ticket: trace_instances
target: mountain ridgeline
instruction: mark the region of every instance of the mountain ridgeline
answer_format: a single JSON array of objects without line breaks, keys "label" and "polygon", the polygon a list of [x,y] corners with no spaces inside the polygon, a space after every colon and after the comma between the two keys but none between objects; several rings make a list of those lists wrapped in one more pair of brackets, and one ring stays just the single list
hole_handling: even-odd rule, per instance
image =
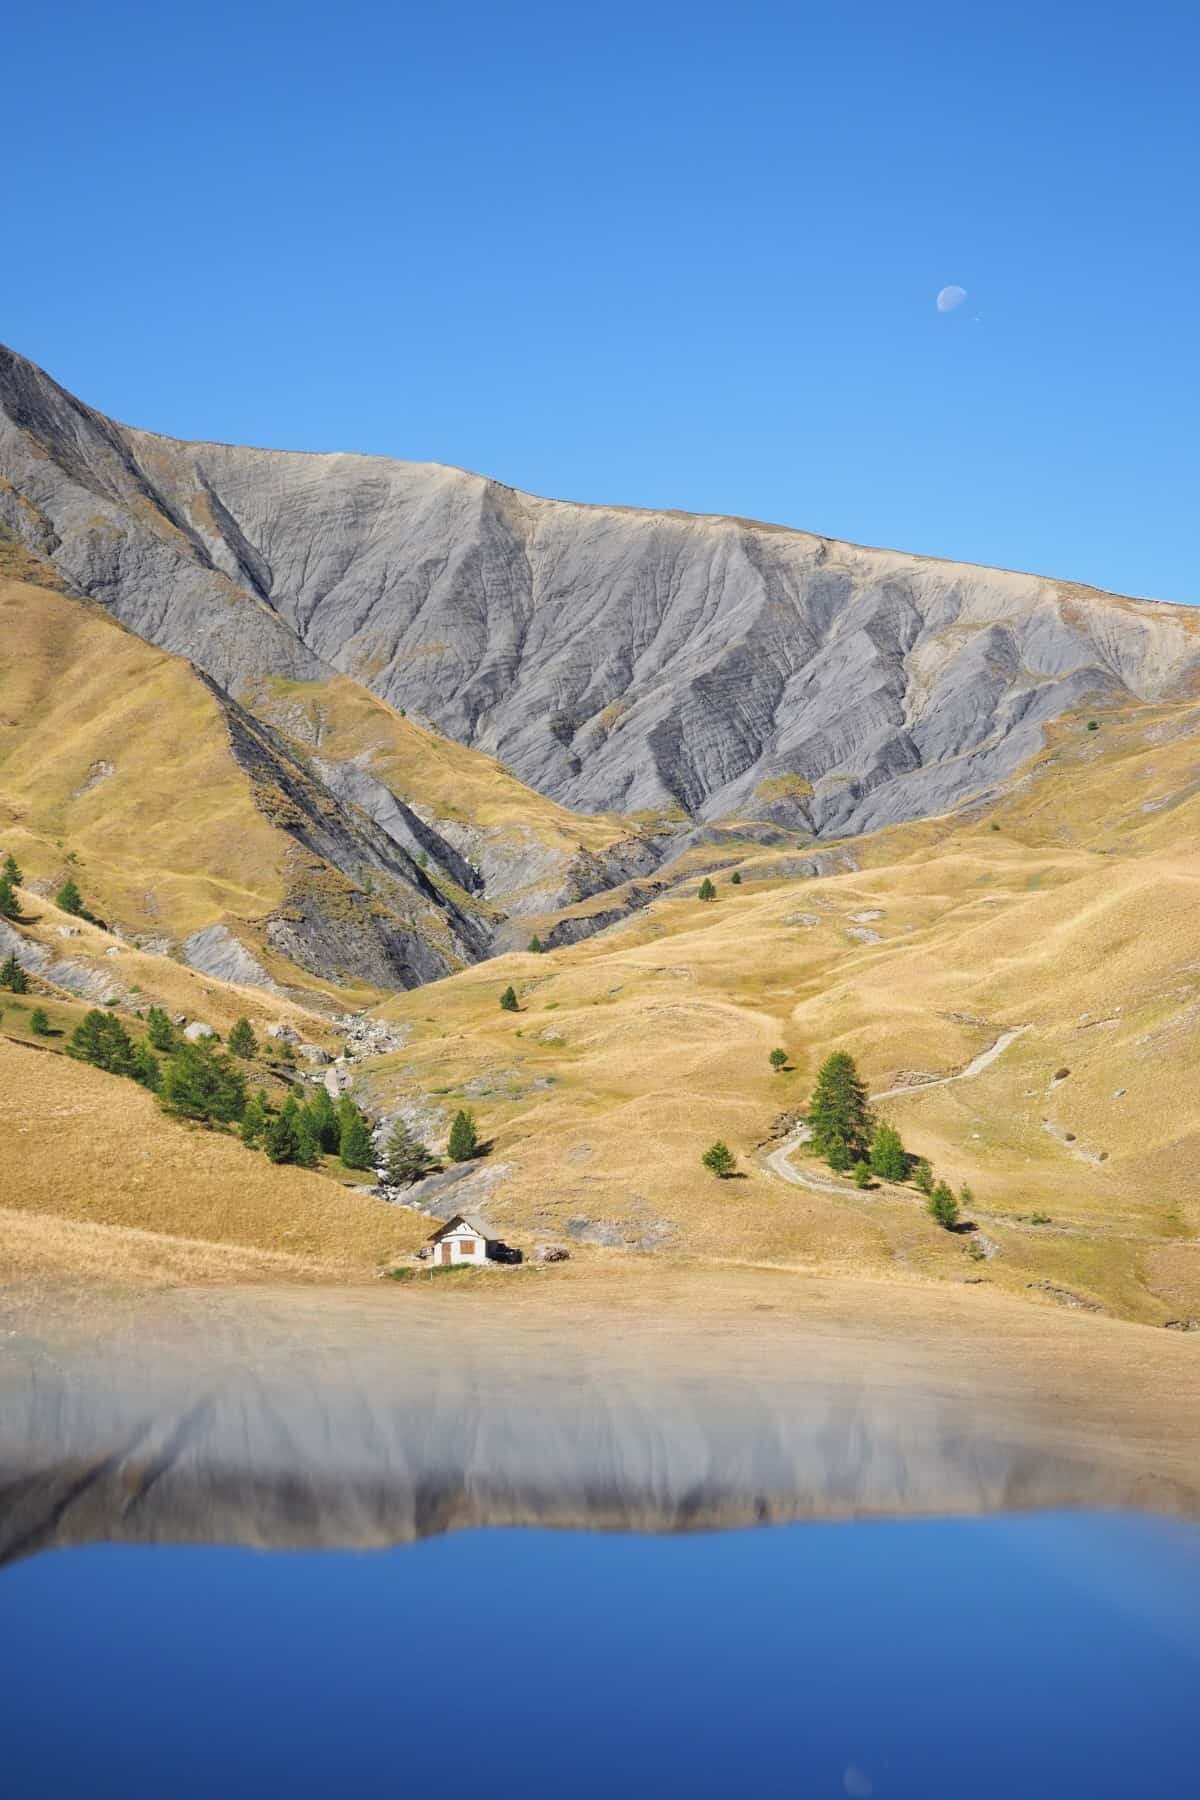
[{"label": "mountain ridgeline", "polygon": [[[97,603],[124,627],[203,672],[225,710],[232,752],[302,848],[375,898],[360,910],[375,948],[356,951],[355,906],[345,905],[339,944],[311,918],[275,919],[271,941],[301,966],[406,986],[485,953],[497,917],[570,904],[651,871],[688,823],[750,819],[817,837],[842,837],[989,798],[1041,746],[1045,724],[1084,703],[1167,699],[1190,691],[1200,664],[1200,623],[1188,608],[1122,598],[1047,579],[871,549],[743,520],[541,500],[457,469],[344,454],[301,454],[180,442],[117,424],[75,399],[29,361],[0,348],[0,545],[70,596]],[[500,809],[428,803],[419,771],[445,738],[472,749],[509,791]],[[385,771],[405,758],[419,773],[405,784]],[[436,944],[410,924],[437,914]],[[463,764],[446,786],[470,785]]]}]

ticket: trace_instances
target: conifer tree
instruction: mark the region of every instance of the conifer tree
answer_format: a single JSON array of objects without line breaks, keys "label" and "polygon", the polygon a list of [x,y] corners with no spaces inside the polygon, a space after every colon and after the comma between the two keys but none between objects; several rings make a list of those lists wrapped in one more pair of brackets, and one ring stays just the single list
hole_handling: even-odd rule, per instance
[{"label": "conifer tree", "polygon": [[68,877],[56,895],[55,904],[62,911],[74,916],[82,916],[84,912],[84,905],[81,893],[72,877]]},{"label": "conifer tree", "polygon": [[371,1131],[362,1113],[347,1094],[341,1100],[338,1111],[339,1141],[339,1152],[342,1163],[347,1168],[365,1170],[374,1168],[376,1159]]},{"label": "conifer tree", "polygon": [[702,901],[710,901],[716,899],[716,890],[711,880],[706,876],[703,880],[697,892],[697,898]]},{"label": "conifer tree", "polygon": [[11,953],[0,967],[0,986],[18,994],[28,993],[28,978],[24,969],[16,959],[15,953]]},{"label": "conifer tree", "polygon": [[451,1162],[460,1163],[470,1160],[479,1154],[479,1143],[475,1120],[469,1110],[460,1109],[454,1118],[448,1140],[448,1156]]},{"label": "conifer tree", "polygon": [[876,1130],[871,1150],[870,1163],[871,1171],[881,1179],[894,1182],[901,1182],[907,1179],[909,1168],[909,1159],[898,1132],[889,1124],[881,1123]]},{"label": "conifer tree", "polygon": [[68,1054],[111,1073],[135,1077],[137,1073],[133,1042],[120,1020],[111,1013],[92,1008],[76,1026],[67,1047]]},{"label": "conifer tree", "polygon": [[856,1187],[863,1191],[871,1186],[871,1170],[869,1165],[866,1161],[860,1160],[854,1164],[852,1172]]},{"label": "conifer tree", "polygon": [[166,1053],[172,1052],[176,1044],[176,1034],[168,1016],[162,1008],[152,1005],[148,1011],[146,1021],[148,1041],[154,1049]]},{"label": "conifer tree", "polygon": [[263,1138],[264,1149],[270,1161],[277,1164],[295,1163],[300,1160],[302,1143],[300,1109],[294,1094],[289,1093],[279,1113],[268,1123]]},{"label": "conifer tree", "polygon": [[435,1167],[435,1161],[427,1147],[419,1142],[403,1120],[397,1120],[388,1138],[385,1161],[388,1178],[394,1184],[410,1183],[420,1179]]},{"label": "conifer tree", "polygon": [[959,1212],[958,1202],[946,1182],[938,1181],[928,1199],[928,1212],[937,1224],[948,1230],[957,1223]]},{"label": "conifer tree", "polygon": [[703,1154],[701,1160],[704,1167],[721,1179],[725,1179],[732,1175],[736,1167],[736,1158],[727,1145],[721,1140],[716,1140]]},{"label": "conifer tree", "polygon": [[340,1146],[340,1130],[337,1113],[325,1087],[321,1084],[314,1091],[305,1109],[315,1131],[321,1152],[331,1154],[336,1153]]},{"label": "conifer tree", "polygon": [[927,1196],[932,1195],[935,1185],[932,1167],[927,1159],[919,1158],[913,1169],[913,1178],[920,1191]]},{"label": "conifer tree", "polygon": [[873,1122],[865,1086],[860,1078],[853,1058],[847,1052],[834,1052],[822,1064],[809,1108],[807,1120],[815,1147],[835,1171],[845,1171],[868,1156],[873,1132]]},{"label": "conifer tree", "polygon": [[788,1063],[788,1052],[782,1048],[774,1048],[769,1055],[769,1061],[771,1068],[778,1072],[783,1072]]},{"label": "conifer tree", "polygon": [[33,1009],[29,1021],[30,1029],[36,1036],[48,1036],[51,1030],[49,1017],[44,1008],[38,1006]]},{"label": "conifer tree", "polygon": [[24,880],[23,874],[13,854],[9,852],[5,858],[0,873],[7,880],[15,887],[23,886]]},{"label": "conifer tree", "polygon": [[133,1043],[130,1073],[135,1080],[153,1092],[157,1092],[161,1089],[162,1077],[161,1065],[148,1044],[144,1042]]},{"label": "conifer tree", "polygon": [[519,1008],[515,989],[510,985],[503,991],[499,1002],[501,1009],[510,1012],[517,1012]]},{"label": "conifer tree", "polygon": [[4,874],[0,876],[0,917],[8,919],[17,919],[20,915],[20,904],[11,878]]},{"label": "conifer tree", "polygon": [[529,952],[534,953],[544,953],[546,948],[536,933],[529,941],[528,948]]},{"label": "conifer tree", "polygon": [[250,1149],[260,1145],[268,1125],[269,1115],[265,1089],[259,1088],[246,1104],[240,1126],[241,1141]]},{"label": "conifer tree", "polygon": [[243,1060],[249,1060],[256,1056],[258,1049],[257,1039],[250,1023],[245,1017],[240,1017],[231,1028],[228,1039],[228,1049],[235,1056]]},{"label": "conifer tree", "polygon": [[319,1131],[308,1107],[300,1107],[298,1121],[298,1146],[295,1161],[301,1166],[307,1168],[315,1168],[320,1164],[321,1148]]},{"label": "conifer tree", "polygon": [[734,870],[730,878],[732,885],[742,885],[742,876],[739,870]]},{"label": "conifer tree", "polygon": [[163,1074],[160,1102],[165,1110],[173,1115],[206,1123],[235,1123],[241,1119],[246,1105],[245,1078],[227,1053],[218,1051],[208,1039],[193,1043],[185,1040],[177,1046]]}]

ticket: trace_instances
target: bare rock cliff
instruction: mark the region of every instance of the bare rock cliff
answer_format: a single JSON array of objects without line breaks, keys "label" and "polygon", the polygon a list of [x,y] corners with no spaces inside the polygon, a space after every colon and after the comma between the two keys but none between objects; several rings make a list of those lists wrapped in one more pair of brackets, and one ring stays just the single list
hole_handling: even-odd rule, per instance
[{"label": "bare rock cliff", "polygon": [[347,455],[311,455],[178,442],[118,425],[82,405],[26,360],[0,349],[0,532],[53,563],[62,578],[153,642],[189,657],[234,696],[265,673],[312,680],[340,670],[464,742],[497,754],[526,782],[580,810],[680,807],[700,819],[743,813],[833,836],[945,810],[991,790],[1039,746],[1046,721],[1088,700],[1159,697],[1186,688],[1200,667],[1200,621],[1186,608],[1126,599],[1047,579],[865,548],[739,519],[642,512],[537,499],[456,469]]}]

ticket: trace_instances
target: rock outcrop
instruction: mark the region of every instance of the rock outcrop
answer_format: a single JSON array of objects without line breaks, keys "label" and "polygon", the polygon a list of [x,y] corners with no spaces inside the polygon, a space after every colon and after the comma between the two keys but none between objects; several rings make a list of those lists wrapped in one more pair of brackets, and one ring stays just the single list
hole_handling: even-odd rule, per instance
[{"label": "rock outcrop", "polygon": [[991,791],[1039,747],[1045,722],[1089,699],[1167,696],[1200,671],[1200,623],[1187,608],[1124,599],[1053,580],[871,549],[739,519],[578,505],[535,498],[456,469],[347,455],[308,455],[179,442],[118,425],[75,400],[29,362],[0,350],[0,527],[139,634],[188,656],[235,696],[263,674],[316,680],[338,669],[466,743],[497,753],[524,781],[580,810],[677,808],[704,820],[737,813],[834,836],[945,810]]}]

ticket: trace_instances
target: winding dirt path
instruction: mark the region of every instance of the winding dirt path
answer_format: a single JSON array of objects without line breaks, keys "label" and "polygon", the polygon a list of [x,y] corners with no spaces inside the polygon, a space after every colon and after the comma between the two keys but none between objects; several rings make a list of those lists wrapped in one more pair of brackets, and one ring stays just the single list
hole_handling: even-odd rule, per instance
[{"label": "winding dirt path", "polygon": [[[1015,1041],[1029,1029],[1027,1024],[1004,1031],[992,1045],[983,1051],[958,1072],[926,1082],[890,1088],[869,1097],[873,1104],[890,1099],[920,1093],[936,1087],[974,1078],[988,1068]],[[808,1125],[802,1124],[777,1148],[764,1158],[768,1170],[784,1181],[816,1191],[846,1197],[849,1191],[847,1187],[798,1170],[789,1161],[792,1152],[810,1139],[811,1133]]]}]

